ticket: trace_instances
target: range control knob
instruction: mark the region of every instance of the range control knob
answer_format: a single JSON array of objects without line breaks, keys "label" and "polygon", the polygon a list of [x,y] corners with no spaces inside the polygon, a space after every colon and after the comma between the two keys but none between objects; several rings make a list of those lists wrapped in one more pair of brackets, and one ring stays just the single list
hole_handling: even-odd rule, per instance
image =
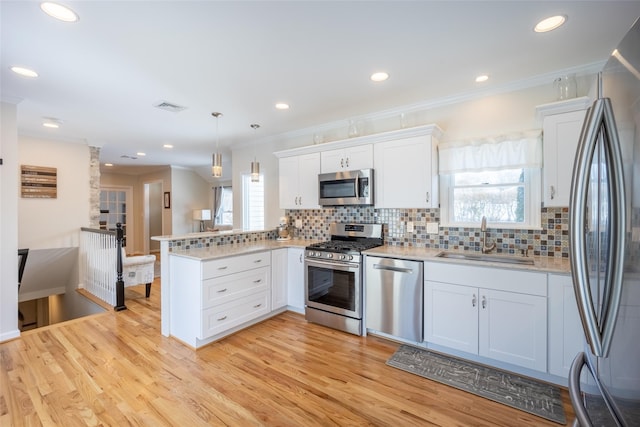
[{"label": "range control knob", "polygon": [[331,253],[329,253],[325,256],[330,259],[333,258],[333,254]]}]

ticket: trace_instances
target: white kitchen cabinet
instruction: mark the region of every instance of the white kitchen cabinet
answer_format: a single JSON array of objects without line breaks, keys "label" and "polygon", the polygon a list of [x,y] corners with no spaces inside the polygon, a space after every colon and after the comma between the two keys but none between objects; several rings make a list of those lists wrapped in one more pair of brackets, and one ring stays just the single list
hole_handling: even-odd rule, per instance
[{"label": "white kitchen cabinet", "polygon": [[290,310],[300,313],[304,313],[305,300],[304,279],[304,248],[288,248],[288,269],[287,276],[288,280],[287,287],[287,303]]},{"label": "white kitchen cabinet", "polygon": [[439,206],[438,193],[438,186],[437,141],[433,135],[430,134],[382,142],[374,144],[375,194],[375,208],[431,208]]},{"label": "white kitchen cabinet", "polygon": [[542,118],[543,136],[543,202],[546,207],[569,207],[569,202],[573,165],[581,130],[589,100],[587,97],[583,97],[544,105],[537,107],[538,113]]},{"label": "white kitchen cabinet", "polygon": [[548,305],[549,331],[548,347],[549,373],[567,378],[571,364],[578,353],[583,350],[584,336],[574,293],[571,275],[548,274],[548,292],[549,296]]},{"label": "white kitchen cabinet", "polygon": [[288,248],[282,248],[280,249],[271,250],[271,283],[272,287],[271,298],[272,296],[271,305],[273,311],[283,307],[286,307],[288,294]]},{"label": "white kitchen cabinet", "polygon": [[321,173],[325,173],[345,171],[365,169],[373,168],[373,144],[367,144],[350,147],[324,151],[321,152]]},{"label": "white kitchen cabinet", "polygon": [[318,175],[320,172],[320,153],[315,153],[279,158],[279,202],[281,209],[312,209],[319,208],[318,201]]},{"label": "white kitchen cabinet", "polygon": [[547,368],[547,338],[546,275],[542,273],[443,263],[425,263],[425,313],[424,320],[425,340],[432,343],[544,372]]},{"label": "white kitchen cabinet", "polygon": [[271,313],[271,251],[265,251],[256,253],[212,260],[202,260],[195,258],[169,255],[171,283],[170,335],[195,348],[199,347],[222,337],[267,316]]}]

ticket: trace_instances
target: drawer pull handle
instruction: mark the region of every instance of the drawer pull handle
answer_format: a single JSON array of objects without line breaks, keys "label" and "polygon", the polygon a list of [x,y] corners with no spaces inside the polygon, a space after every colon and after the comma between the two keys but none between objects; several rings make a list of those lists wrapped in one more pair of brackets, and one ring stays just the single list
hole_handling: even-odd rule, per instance
[{"label": "drawer pull handle", "polygon": [[476,294],[473,294],[472,301],[472,307],[476,307]]},{"label": "drawer pull handle", "polygon": [[223,293],[227,291],[227,288],[222,289],[217,291],[219,293]]},{"label": "drawer pull handle", "polygon": [[254,308],[258,308],[262,306],[261,302],[260,304],[254,305]]},{"label": "drawer pull handle", "polygon": [[258,259],[253,261],[255,262],[253,263],[261,263],[262,261],[262,259]]},{"label": "drawer pull handle", "polygon": [[227,316],[226,315],[221,318],[216,319],[219,321],[222,321],[227,319]]},{"label": "drawer pull handle", "polygon": [[482,299],[482,308],[485,309],[486,309],[487,303],[486,296],[483,296]]},{"label": "drawer pull handle", "polygon": [[253,283],[259,283],[263,280],[261,279],[257,279],[256,281],[255,279]]},{"label": "drawer pull handle", "polygon": [[224,270],[228,268],[228,266],[221,266],[223,267],[219,267],[218,270]]}]

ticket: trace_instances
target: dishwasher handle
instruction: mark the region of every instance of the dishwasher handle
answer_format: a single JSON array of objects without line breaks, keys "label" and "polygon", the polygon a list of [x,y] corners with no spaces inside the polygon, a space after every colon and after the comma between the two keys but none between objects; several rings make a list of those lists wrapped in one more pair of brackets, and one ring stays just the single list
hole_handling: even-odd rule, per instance
[{"label": "dishwasher handle", "polygon": [[373,267],[375,269],[382,270],[386,270],[395,272],[406,273],[413,273],[413,269],[409,268],[405,268],[392,266],[378,264],[374,264]]}]

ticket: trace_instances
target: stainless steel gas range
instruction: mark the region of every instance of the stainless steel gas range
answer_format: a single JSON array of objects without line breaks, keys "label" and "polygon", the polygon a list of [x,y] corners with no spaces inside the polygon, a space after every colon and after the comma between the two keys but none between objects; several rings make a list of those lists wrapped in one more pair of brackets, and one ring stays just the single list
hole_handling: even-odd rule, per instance
[{"label": "stainless steel gas range", "polygon": [[330,229],[331,240],[311,245],[305,248],[305,316],[308,321],[320,324],[357,335],[363,335],[363,295],[362,282],[363,272],[361,251],[383,245],[382,224],[332,223]]}]

